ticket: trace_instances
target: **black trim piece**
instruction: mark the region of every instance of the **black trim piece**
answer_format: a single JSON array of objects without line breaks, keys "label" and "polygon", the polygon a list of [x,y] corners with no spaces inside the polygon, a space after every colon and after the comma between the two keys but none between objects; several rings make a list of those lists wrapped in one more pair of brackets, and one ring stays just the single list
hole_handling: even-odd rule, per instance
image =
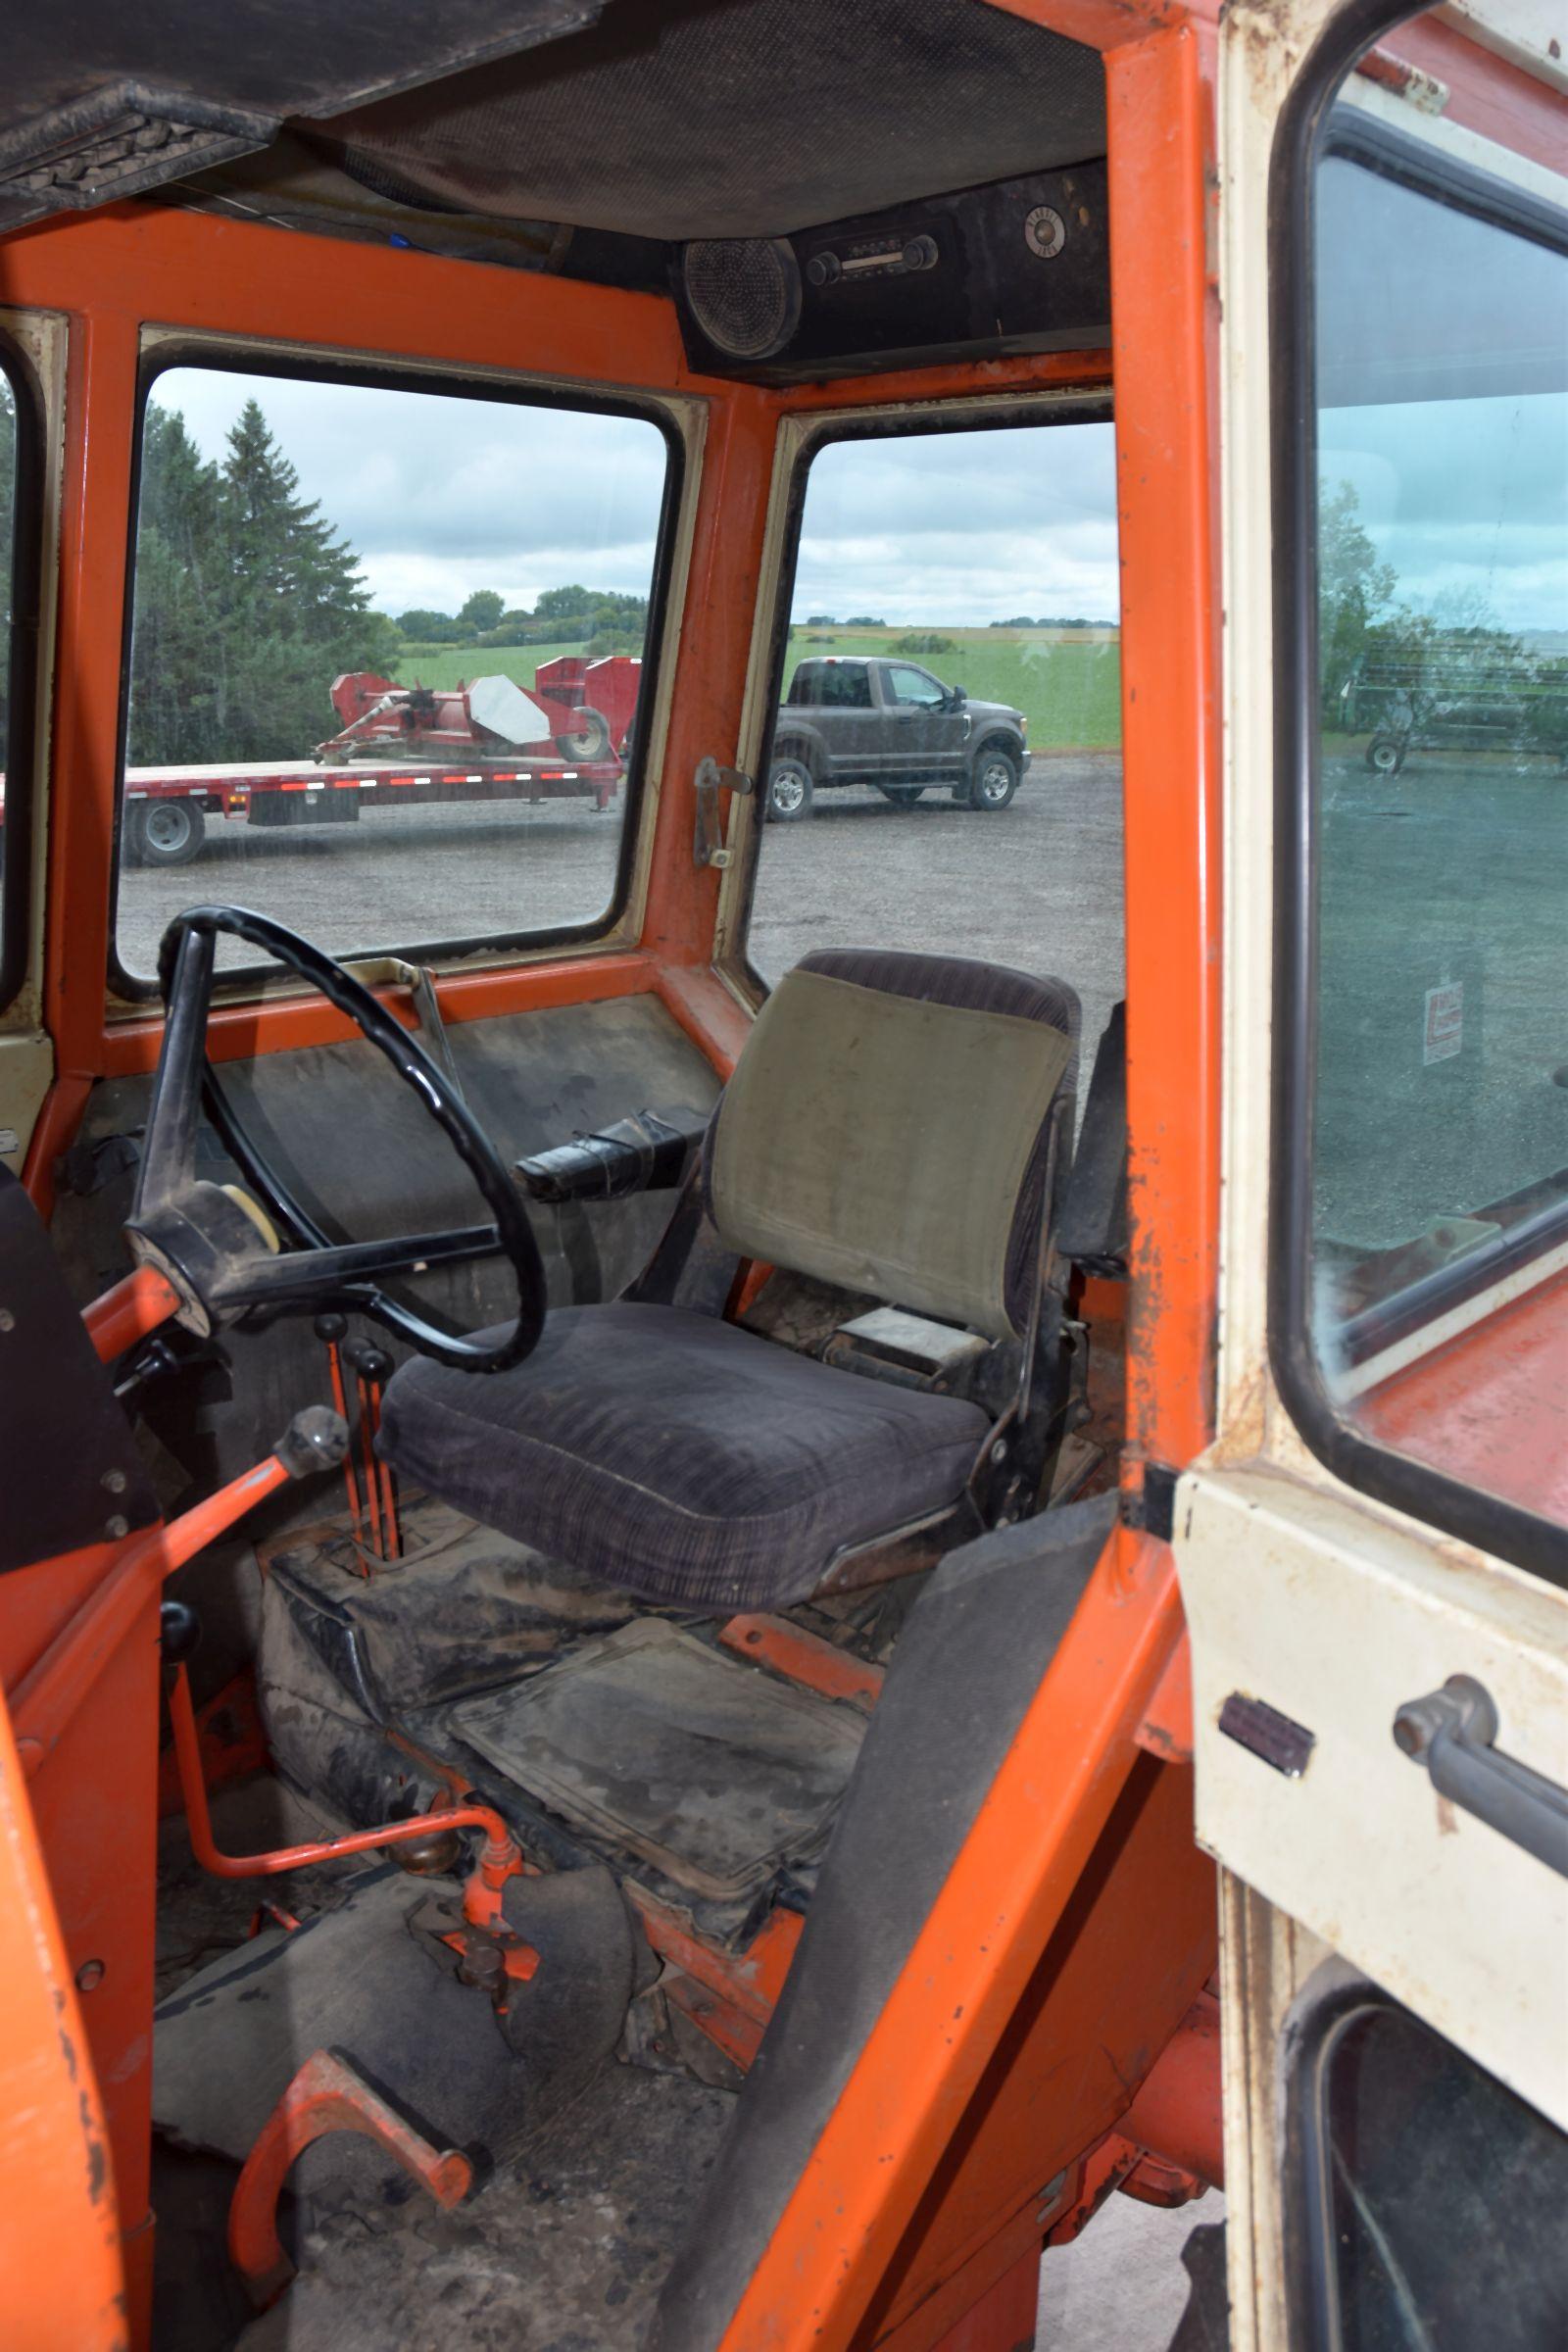
[{"label": "black trim piece", "polygon": [[937,407],[894,417],[884,413],[863,416],[842,413],[803,440],[792,472],[769,662],[770,697],[767,723],[758,760],[757,813],[750,840],[745,901],[740,926],[742,975],[760,1002],[769,992],[769,985],[750,959],[750,934],[766,798],[774,738],[780,710],[783,672],[788,653],[790,615],[810,468],[824,448],[848,441],[881,441],[942,433],[984,432],[1025,427],[1111,421],[1111,387],[1060,395],[1046,403],[1017,395],[990,414],[979,413],[965,395],[965,414],[945,420]]},{"label": "black trim piece", "polygon": [[[506,384],[434,364],[401,368],[345,361],[332,355],[284,357],[238,342],[216,344],[206,336],[198,342],[164,340],[142,357],[136,398],[124,593],[117,778],[122,778],[126,762],[137,539],[147,403],[160,376],[177,368],[427,394],[505,406],[623,416],[656,426],[665,443],[666,460],[639,697],[639,713],[651,710],[659,693],[675,546],[685,483],[685,444],[673,419],[659,406],[583,388]],[[343,951],[336,960],[348,963],[390,955],[440,967],[469,956],[587,944],[605,936],[619,919],[627,905],[646,792],[648,727],[638,722],[633,731],[613,893],[606,909],[586,923],[434,941],[372,944]],[[121,793],[115,822],[108,982],[116,996],[135,1003],[155,1002],[159,994],[156,978],[130,971],[121,959],[118,937],[123,797]],[[250,965],[224,970],[216,987],[217,1002],[252,995],[270,967]]]},{"label": "black trim piece", "polygon": [[1268,1703],[1235,1690],[1224,1699],[1217,1721],[1218,1730],[1287,1778],[1298,1779],[1303,1775],[1316,1741],[1315,1734]]},{"label": "black trim piece", "polygon": [[15,467],[12,547],[0,552],[0,564],[9,561],[11,603],[6,739],[0,746],[0,767],[5,773],[4,870],[0,885],[0,1010],[10,1004],[23,987],[29,969],[32,873],[35,835],[37,717],[43,564],[42,531],[45,426],[42,393],[30,362],[13,338],[0,329],[0,367],[10,386],[15,412]]},{"label": "black trim piece", "polygon": [[[1273,151],[1269,191],[1271,402],[1273,487],[1276,854],[1270,1248],[1268,1306],[1270,1359],[1280,1394],[1310,1449],[1347,1485],[1558,1586],[1568,1587],[1568,1531],[1533,1512],[1375,1443],[1331,1398],[1310,1336],[1313,1102],[1317,1038],[1317,831],[1319,798],[1314,261],[1316,168],[1323,151],[1352,137],[1329,113],[1346,76],[1379,36],[1423,11],[1377,0],[1355,0],[1322,33],[1282,109]],[[1381,144],[1381,170],[1491,220],[1543,240],[1547,208],[1491,175],[1472,172],[1370,124],[1354,126],[1353,145]],[[1568,243],[1568,220],[1559,219],[1551,241]]]}]

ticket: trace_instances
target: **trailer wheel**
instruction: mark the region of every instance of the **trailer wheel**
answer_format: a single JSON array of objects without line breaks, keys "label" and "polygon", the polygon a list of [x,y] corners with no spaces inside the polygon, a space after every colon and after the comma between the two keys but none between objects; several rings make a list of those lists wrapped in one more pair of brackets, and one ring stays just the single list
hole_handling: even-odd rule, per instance
[{"label": "trailer wheel", "polygon": [[133,807],[128,813],[124,835],[130,863],[152,867],[179,867],[195,861],[205,845],[205,813],[199,801],[182,799],[149,801]]},{"label": "trailer wheel", "polygon": [[1373,736],[1367,747],[1365,757],[1367,766],[1375,772],[1384,775],[1397,775],[1403,767],[1408,747],[1407,739],[1385,734]]},{"label": "trailer wheel", "polygon": [[584,707],[575,713],[580,723],[575,731],[556,737],[557,748],[567,758],[584,763],[601,760],[612,755],[612,731],[608,720],[597,710]]}]

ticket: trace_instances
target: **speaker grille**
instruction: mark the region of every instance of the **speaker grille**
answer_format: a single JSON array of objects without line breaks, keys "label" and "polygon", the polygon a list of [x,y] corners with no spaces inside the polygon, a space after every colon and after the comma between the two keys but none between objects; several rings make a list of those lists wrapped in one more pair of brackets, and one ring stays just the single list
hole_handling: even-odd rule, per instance
[{"label": "speaker grille", "polygon": [[693,316],[710,342],[733,359],[760,359],[778,353],[792,337],[800,318],[801,292],[799,270],[791,245],[784,239],[707,239],[687,243],[682,255],[682,282]]}]

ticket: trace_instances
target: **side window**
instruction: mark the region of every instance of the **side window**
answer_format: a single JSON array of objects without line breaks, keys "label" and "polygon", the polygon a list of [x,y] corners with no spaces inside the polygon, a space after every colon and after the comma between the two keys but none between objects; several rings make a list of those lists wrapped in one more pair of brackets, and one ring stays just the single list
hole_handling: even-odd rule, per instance
[{"label": "side window", "polygon": [[[116,949],[127,982],[146,984],[170,917],[198,900],[237,901],[278,917],[335,955],[477,946],[592,932],[612,917],[624,883],[627,827],[662,577],[662,522],[672,490],[671,440],[652,416],[408,385],[176,365],[153,378],[143,416],[120,837]],[[221,943],[219,960],[244,961],[238,943]]]},{"label": "side window", "polygon": [[[1329,1413],[1318,1433],[1332,1459],[1339,1430],[1539,1515],[1565,1515],[1565,1427],[1559,1360],[1568,1315],[1560,1275],[1568,1223],[1568,222],[1539,170],[1517,183],[1481,172],[1346,92],[1330,121],[1316,170],[1313,319],[1316,434],[1299,484],[1316,513],[1315,668],[1300,679],[1310,846],[1293,905],[1301,1063],[1282,1194],[1296,1186],[1296,1234],[1282,1254],[1298,1289],[1276,1311],[1276,1355],[1293,1320]],[[1512,1401],[1479,1414],[1468,1396],[1476,1359],[1453,1350],[1492,1325],[1495,1366],[1517,1385]],[[1375,1486],[1382,1473],[1352,1446],[1346,1467]],[[1425,1508],[1407,1484],[1395,1498]]]},{"label": "side window", "polygon": [[1568,2183],[1568,2136],[1456,2047],[1369,1985],[1348,1985],[1304,2013],[1290,2043],[1296,2116],[1289,2143],[1300,2180],[1302,2303],[1311,2315],[1310,2343],[1348,2352],[1456,2352],[1484,2341],[1494,2352],[1532,2352],[1554,2338],[1568,2310],[1568,2241],[1561,2225]]},{"label": "side window", "polygon": [[871,708],[873,701],[868,670],[863,662],[831,661],[823,663],[816,673],[815,699],[823,706],[844,710],[866,710]]},{"label": "side window", "polygon": [[892,664],[885,673],[891,698],[899,706],[931,709],[943,707],[948,699],[945,689],[925,672],[900,664]]},{"label": "side window", "polygon": [[[9,761],[11,703],[13,690],[13,609],[16,580],[16,512],[18,425],[17,397],[9,374],[0,364],[0,795]],[[0,894],[0,968],[10,964],[6,950],[6,932],[15,920],[11,888]],[[10,849],[3,830],[4,802],[0,798],[0,855]]]},{"label": "side window", "polygon": [[[1080,411],[1046,420],[906,430],[832,428],[805,459],[798,537],[747,943],[753,968],[770,984],[813,949],[869,946],[950,953],[1065,979],[1081,998],[1085,1065],[1123,988],[1118,560],[1112,431],[1108,417]],[[870,703],[866,661],[880,664],[882,700],[934,714],[866,725],[842,708],[852,679],[861,710]],[[805,664],[820,675],[820,702],[806,710],[796,689]]]}]

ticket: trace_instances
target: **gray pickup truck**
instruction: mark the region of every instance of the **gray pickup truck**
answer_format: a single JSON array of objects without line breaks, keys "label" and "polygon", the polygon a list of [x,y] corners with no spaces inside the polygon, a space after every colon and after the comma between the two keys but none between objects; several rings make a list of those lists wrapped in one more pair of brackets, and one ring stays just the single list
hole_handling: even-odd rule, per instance
[{"label": "gray pickup truck", "polygon": [[794,673],[775,727],[765,812],[770,821],[796,821],[810,814],[814,792],[834,785],[872,784],[898,807],[912,807],[928,786],[947,786],[954,800],[982,812],[1004,809],[1014,797],[1027,760],[1027,721],[1019,711],[1001,704],[969,701],[961,687],[948,687],[915,662],[885,657],[830,656],[802,660]]}]

